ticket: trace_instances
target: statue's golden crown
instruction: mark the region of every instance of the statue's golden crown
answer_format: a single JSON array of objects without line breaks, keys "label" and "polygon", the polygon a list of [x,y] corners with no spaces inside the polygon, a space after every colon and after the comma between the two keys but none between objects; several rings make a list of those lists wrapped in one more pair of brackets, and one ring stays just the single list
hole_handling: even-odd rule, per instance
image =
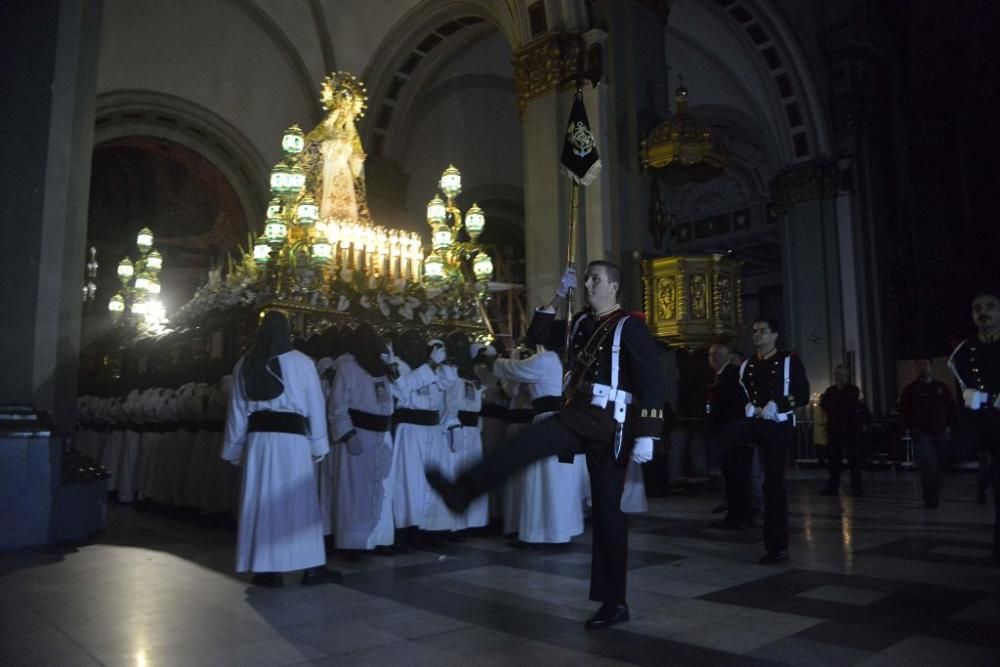
[{"label": "statue's golden crown", "polygon": [[338,71],[329,75],[324,79],[321,90],[321,102],[325,110],[329,112],[339,107],[349,106],[353,107],[354,115],[359,118],[363,116],[367,106],[367,92],[364,84],[354,75],[344,71]]}]

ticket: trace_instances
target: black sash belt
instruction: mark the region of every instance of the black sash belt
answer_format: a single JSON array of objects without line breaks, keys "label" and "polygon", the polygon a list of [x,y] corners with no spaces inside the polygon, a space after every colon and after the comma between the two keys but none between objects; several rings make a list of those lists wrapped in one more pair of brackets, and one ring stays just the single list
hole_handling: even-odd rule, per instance
[{"label": "black sash belt", "polygon": [[479,424],[479,419],[480,413],[476,412],[459,410],[457,416],[460,422],[463,427],[477,427]]},{"label": "black sash belt", "polygon": [[410,424],[426,426],[434,426],[440,423],[439,413],[434,410],[427,410],[404,408],[397,408],[393,414],[392,419],[395,424]]},{"label": "black sash belt", "polygon": [[125,424],[126,431],[127,430],[135,432],[140,432],[144,430],[142,424],[137,422],[130,421]]},{"label": "black sash belt", "polygon": [[[179,423],[179,428],[187,431],[194,432],[198,431],[198,422],[191,420],[180,420]],[[295,414],[293,413],[276,413],[279,414]],[[285,431],[279,431],[282,432],[287,432]]]},{"label": "black sash belt", "polygon": [[348,412],[354,427],[369,431],[378,432],[388,432],[391,428],[392,415],[379,415],[349,408]]},{"label": "black sash belt", "polygon": [[484,403],[480,414],[485,418],[492,418],[502,420],[508,420],[508,408],[502,404],[490,403]]},{"label": "black sash belt", "polygon": [[542,396],[532,400],[532,406],[536,413],[542,413],[559,411],[561,409],[563,401],[561,396]]},{"label": "black sash belt", "polygon": [[524,424],[532,422],[536,413],[534,409],[511,409],[507,411],[507,421],[513,423]]},{"label": "black sash belt", "polygon": [[202,420],[200,424],[200,429],[210,431],[223,431],[225,424],[224,420],[218,419],[210,419],[208,420]]},{"label": "black sash belt", "polygon": [[258,411],[250,414],[248,422],[248,432],[268,432],[287,433],[301,435],[309,435],[308,422],[304,416],[294,412]]},{"label": "black sash belt", "polygon": [[125,430],[125,424],[123,423],[117,422],[119,423],[114,423],[111,427],[112,430]]}]

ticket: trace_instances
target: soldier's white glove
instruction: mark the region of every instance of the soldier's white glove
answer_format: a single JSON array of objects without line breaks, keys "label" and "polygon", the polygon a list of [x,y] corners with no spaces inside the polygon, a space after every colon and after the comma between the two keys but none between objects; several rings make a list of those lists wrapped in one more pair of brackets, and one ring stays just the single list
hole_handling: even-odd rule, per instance
[{"label": "soldier's white glove", "polygon": [[761,418],[770,421],[778,421],[778,411],[776,403],[773,401],[769,401],[764,407],[761,412]]},{"label": "soldier's white glove", "polygon": [[242,463],[242,458],[240,457],[241,458],[232,459],[228,460],[230,464],[231,464],[236,467],[241,467]]},{"label": "soldier's white glove", "polygon": [[975,389],[965,389],[963,392],[963,402],[966,407],[972,410],[979,410],[988,399],[988,395]]},{"label": "soldier's white glove", "polygon": [[632,460],[639,464],[643,464],[653,459],[653,439],[650,437],[640,437],[635,439],[634,445],[631,453]]},{"label": "soldier's white glove", "polygon": [[322,462],[326,457],[326,453],[322,455],[316,456],[315,455],[312,457],[314,464],[318,464]]},{"label": "soldier's white glove", "polygon": [[747,418],[751,418],[755,417],[757,413],[757,409],[752,402],[748,402],[745,406],[745,415]]},{"label": "soldier's white glove", "polygon": [[560,279],[560,283],[556,293],[557,296],[564,299],[568,296],[569,291],[577,288],[577,283],[576,272],[574,268],[568,267],[564,272]]}]

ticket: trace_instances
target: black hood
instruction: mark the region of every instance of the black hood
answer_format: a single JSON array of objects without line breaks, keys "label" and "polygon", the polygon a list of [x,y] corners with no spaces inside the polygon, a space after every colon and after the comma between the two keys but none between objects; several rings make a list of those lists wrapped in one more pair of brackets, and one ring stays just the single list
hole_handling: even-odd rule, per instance
[{"label": "black hood", "polygon": [[330,326],[321,335],[321,339],[319,343],[319,358],[327,356],[334,359],[349,351],[349,343],[351,336],[351,330],[347,327]]},{"label": "black hood", "polygon": [[428,357],[427,341],[424,335],[419,331],[415,329],[409,329],[402,332],[398,337],[394,347],[395,354],[412,369],[416,369],[427,361]]},{"label": "black hood", "polygon": [[277,397],[284,391],[280,364],[276,357],[293,349],[289,321],[283,313],[271,310],[265,313],[258,328],[254,345],[245,357],[241,372],[244,391],[251,400],[269,400]]},{"label": "black hood", "polygon": [[460,377],[469,380],[475,380],[477,379],[473,369],[473,364],[470,352],[470,340],[468,336],[465,332],[456,330],[450,333],[445,340],[445,346],[448,359],[456,365]]},{"label": "black hood", "polygon": [[351,350],[358,365],[370,375],[374,377],[384,376],[386,372],[386,367],[380,356],[387,351],[384,340],[371,324],[363,322],[356,326],[352,335]]}]

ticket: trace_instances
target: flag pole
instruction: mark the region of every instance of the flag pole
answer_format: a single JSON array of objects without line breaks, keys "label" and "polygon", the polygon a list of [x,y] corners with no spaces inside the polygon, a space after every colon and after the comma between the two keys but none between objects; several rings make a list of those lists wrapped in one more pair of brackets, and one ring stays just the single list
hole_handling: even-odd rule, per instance
[{"label": "flag pole", "polygon": [[[570,179],[571,184],[570,199],[570,208],[568,228],[568,245],[566,267],[575,269],[576,251],[576,225],[578,214],[579,191],[580,187],[576,180]],[[573,315],[573,308],[574,288],[567,291],[566,301],[567,313],[564,352],[565,362],[569,363],[571,356],[570,348],[571,326]]]},{"label": "flag pole", "polygon": [[[577,229],[580,189],[592,182],[601,169],[601,164],[592,132],[590,128],[583,99],[582,75],[578,75],[576,89],[564,142],[561,163],[563,172],[570,178],[570,206],[568,228],[568,241],[566,267],[575,269],[577,250]],[[565,360],[567,364],[572,360],[570,347],[572,328],[574,290],[570,289],[566,294],[567,321],[565,345]]]}]

